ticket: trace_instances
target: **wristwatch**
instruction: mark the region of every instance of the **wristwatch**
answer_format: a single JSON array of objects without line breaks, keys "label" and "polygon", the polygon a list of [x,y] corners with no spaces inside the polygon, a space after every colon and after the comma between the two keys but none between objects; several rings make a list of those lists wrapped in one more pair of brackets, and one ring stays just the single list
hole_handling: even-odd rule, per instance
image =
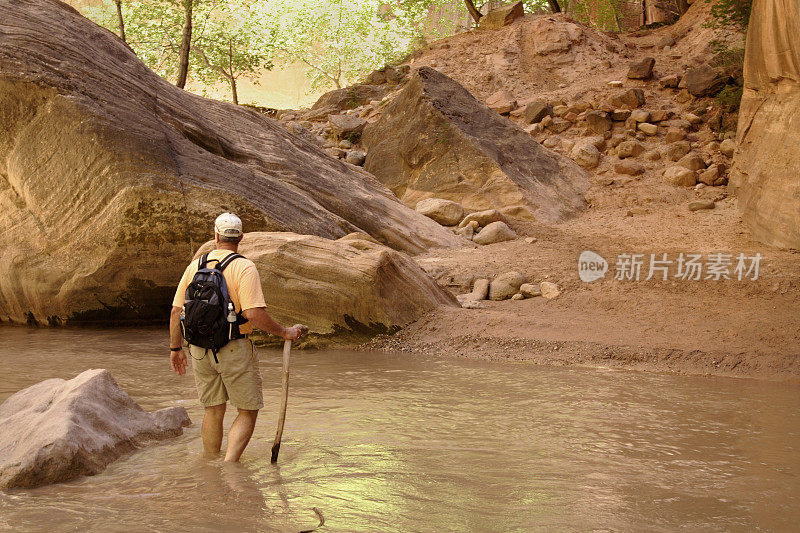
[{"label": "wristwatch", "polygon": [[181,347],[175,348],[170,347],[170,350],[171,352],[180,351],[184,348]]}]

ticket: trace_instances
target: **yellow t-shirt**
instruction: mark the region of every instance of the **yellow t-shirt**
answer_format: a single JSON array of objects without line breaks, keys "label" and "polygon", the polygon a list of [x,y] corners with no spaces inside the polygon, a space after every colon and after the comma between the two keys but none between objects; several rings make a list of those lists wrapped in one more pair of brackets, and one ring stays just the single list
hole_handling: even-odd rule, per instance
[{"label": "yellow t-shirt", "polygon": [[[236,312],[244,310],[266,306],[258,272],[253,262],[244,258],[239,258],[232,261],[225,269],[223,273],[228,288],[229,294]],[[173,306],[182,307],[185,302],[186,289],[191,282],[198,269],[198,259],[195,259],[188,265],[178,286],[173,302]],[[209,253],[209,267],[217,265],[211,259],[221,260],[234,252],[216,249]],[[250,334],[253,328],[250,322],[240,325],[240,333],[245,334]]]}]

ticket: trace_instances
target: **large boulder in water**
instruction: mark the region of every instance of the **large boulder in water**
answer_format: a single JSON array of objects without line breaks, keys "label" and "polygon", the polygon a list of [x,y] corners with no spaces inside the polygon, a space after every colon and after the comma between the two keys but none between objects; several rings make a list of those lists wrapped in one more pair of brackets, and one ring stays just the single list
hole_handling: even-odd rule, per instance
[{"label": "large boulder in water", "polygon": [[[380,244],[364,234],[354,234],[335,240],[283,232],[245,233],[239,248],[240,253],[255,263],[259,271],[268,311],[280,324],[302,323],[308,325],[312,333],[342,339],[354,335],[363,336],[393,332],[417,319],[423,314],[439,306],[458,306],[456,297],[441,287],[408,256]],[[208,242],[197,251],[196,258],[213,248],[213,242]]]},{"label": "large boulder in water", "polygon": [[541,146],[531,136],[475,98],[454,80],[429,67],[421,67],[396,99],[386,107],[380,119],[366,128],[362,139],[368,150],[365,167],[390,188],[408,205],[414,205],[422,199],[434,197],[456,201],[469,210],[503,209],[509,215],[531,214],[540,221],[556,221],[585,207],[584,193],[588,186],[588,176],[575,163]]},{"label": "large boulder in water", "polygon": [[121,456],[149,443],[181,435],[183,427],[192,424],[184,407],[173,407],[147,413],[119,386],[107,370],[97,369],[83,372],[71,380],[49,379],[17,392],[0,405],[0,489],[22,487],[26,488],[70,480],[82,475],[93,475],[102,472],[106,466]]},{"label": "large boulder in water", "polygon": [[800,13],[796,0],[760,0],[754,3],[748,30],[744,68],[744,91],[741,103],[737,133],[738,147],[735,155],[730,187],[738,196],[738,203],[743,219],[755,238],[765,243],[781,247],[800,248],[800,38]]},{"label": "large boulder in water", "polygon": [[460,239],[431,220],[405,206],[371,175],[328,156],[320,147],[288,133],[281,124],[248,108],[195,96],[172,85],[149,70],[120,39],[57,0],[0,1],[0,319],[22,322],[137,321],[165,318],[173,289],[193,251],[213,234],[213,220],[223,210],[239,213],[248,231],[295,231],[334,239],[358,230],[390,246],[414,253],[432,246],[458,245]]}]

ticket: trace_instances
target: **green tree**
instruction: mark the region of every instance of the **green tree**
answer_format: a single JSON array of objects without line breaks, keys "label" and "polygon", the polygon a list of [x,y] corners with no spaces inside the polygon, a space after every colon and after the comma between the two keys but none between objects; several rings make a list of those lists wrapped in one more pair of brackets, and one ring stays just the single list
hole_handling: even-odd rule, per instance
[{"label": "green tree", "polygon": [[87,17],[112,30],[124,28],[127,42],[138,56],[155,72],[182,88],[191,73],[193,77],[207,84],[226,82],[231,88],[233,101],[238,102],[236,80],[243,76],[253,78],[261,68],[270,68],[271,44],[274,34],[270,26],[256,26],[253,22],[259,19],[244,0],[237,2],[213,0],[135,0],[126,4],[124,25],[120,25],[119,12],[115,0],[96,7],[85,7],[83,11]]},{"label": "green tree", "polygon": [[261,0],[255,5],[264,26],[277,21],[274,44],[276,59],[287,63],[300,62],[308,66],[313,88],[332,87],[339,88],[371,71],[398,60],[407,55],[419,40],[421,26],[430,3],[409,1],[391,5],[377,0],[364,0],[357,2],[338,0],[323,2],[316,0]]}]

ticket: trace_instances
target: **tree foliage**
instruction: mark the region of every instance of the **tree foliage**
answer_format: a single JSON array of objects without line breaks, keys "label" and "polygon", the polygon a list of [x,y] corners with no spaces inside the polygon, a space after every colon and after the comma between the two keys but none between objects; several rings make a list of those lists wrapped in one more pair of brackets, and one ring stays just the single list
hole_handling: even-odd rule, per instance
[{"label": "tree foliage", "polygon": [[[228,83],[235,93],[235,80],[243,76],[253,78],[263,68],[271,68],[270,59],[274,28],[261,26],[257,17],[247,1],[187,0],[192,2],[192,34],[189,58],[189,77],[210,84],[222,81]],[[135,0],[121,3],[126,41],[136,54],[154,71],[166,79],[176,81],[179,76],[180,53],[185,14],[184,0]],[[120,32],[116,2],[105,1],[96,7],[88,6],[83,9],[84,15],[113,31]]]},{"label": "tree foliage", "polygon": [[426,2],[407,0],[389,4],[378,0],[331,0],[324,2],[317,0],[258,0],[254,5],[264,24],[278,20],[274,44],[276,61],[301,62],[308,66],[313,88],[338,87],[355,80],[370,71],[401,59],[419,42],[421,25],[427,12]]},{"label": "tree foliage", "polygon": [[716,28],[724,27],[744,31],[747,29],[750,17],[753,0],[706,0],[706,2],[711,4],[711,17],[710,26]]}]

